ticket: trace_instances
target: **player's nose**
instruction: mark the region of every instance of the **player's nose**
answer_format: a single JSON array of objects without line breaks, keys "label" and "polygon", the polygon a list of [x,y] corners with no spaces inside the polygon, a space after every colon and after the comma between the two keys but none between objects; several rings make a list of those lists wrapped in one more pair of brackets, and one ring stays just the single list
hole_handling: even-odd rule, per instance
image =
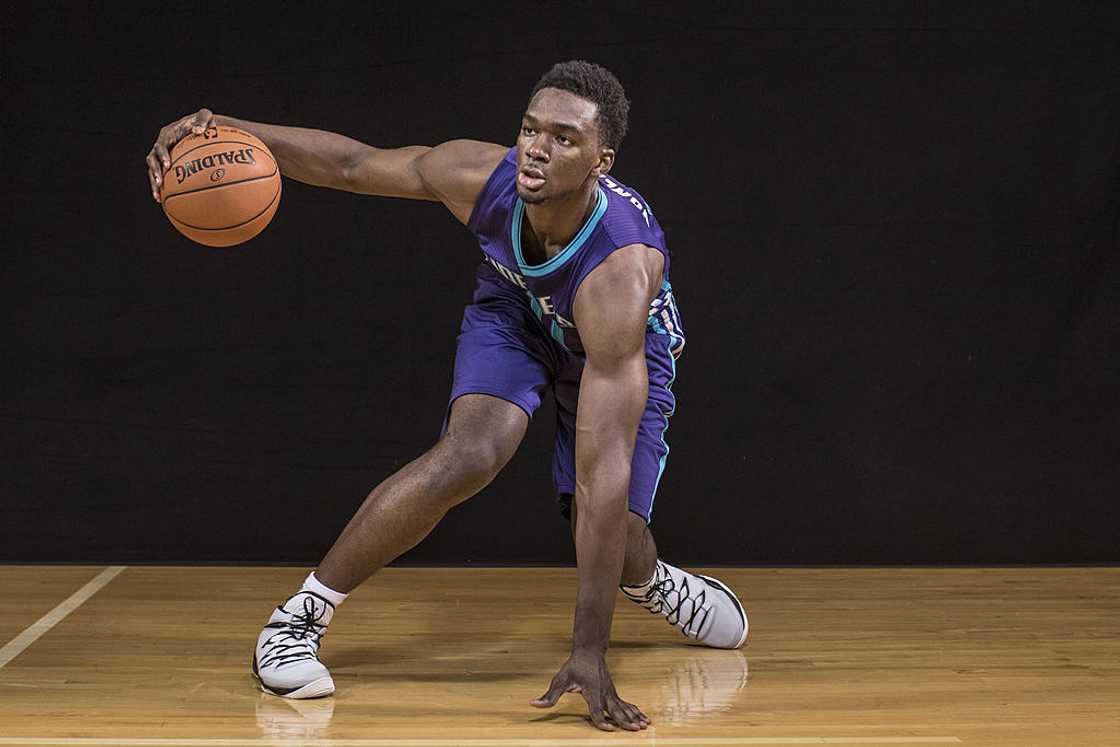
[{"label": "player's nose", "polygon": [[549,155],[547,147],[547,143],[540,133],[530,142],[527,153],[533,160],[545,162],[549,161]]}]

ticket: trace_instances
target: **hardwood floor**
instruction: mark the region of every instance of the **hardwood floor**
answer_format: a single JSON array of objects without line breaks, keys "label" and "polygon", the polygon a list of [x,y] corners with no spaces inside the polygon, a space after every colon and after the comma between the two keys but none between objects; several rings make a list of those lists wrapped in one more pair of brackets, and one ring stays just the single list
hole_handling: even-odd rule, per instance
[{"label": "hardwood floor", "polygon": [[[321,650],[339,688],[335,696],[317,701],[289,701],[257,692],[248,671],[251,648],[272,607],[297,588],[307,569],[244,567],[129,567],[0,667],[0,744],[326,745],[587,744],[608,740],[647,744],[815,744],[1120,745],[1120,568],[878,569],[708,569],[739,592],[751,616],[751,638],[740,652],[692,646],[666,623],[619,597],[609,660],[619,692],[654,718],[653,726],[638,734],[597,732],[589,726],[581,696],[568,694],[551,712],[529,706],[567,656],[575,589],[575,569],[390,568],[359,589],[340,609]],[[105,568],[4,566],[0,568],[0,646],[4,646]]]}]

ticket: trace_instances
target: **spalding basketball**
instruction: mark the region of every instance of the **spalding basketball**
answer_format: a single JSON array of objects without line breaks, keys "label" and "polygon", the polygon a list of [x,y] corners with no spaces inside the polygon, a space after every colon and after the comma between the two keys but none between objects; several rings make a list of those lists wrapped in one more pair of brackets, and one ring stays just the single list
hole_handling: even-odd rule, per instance
[{"label": "spalding basketball", "polygon": [[281,178],[277,163],[265,145],[253,135],[235,128],[221,126],[207,129],[203,134],[187,136],[170,151],[171,164],[164,174],[161,192],[161,205],[172,225],[188,238],[207,246],[224,247],[242,243],[254,237],[266,227],[276,212],[281,194]]}]

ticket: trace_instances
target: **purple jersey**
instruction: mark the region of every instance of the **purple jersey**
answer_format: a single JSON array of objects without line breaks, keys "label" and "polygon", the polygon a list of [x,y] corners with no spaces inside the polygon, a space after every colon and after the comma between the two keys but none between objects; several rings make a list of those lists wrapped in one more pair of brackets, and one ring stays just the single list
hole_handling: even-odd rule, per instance
[{"label": "purple jersey", "polygon": [[663,232],[647,203],[636,191],[607,176],[599,176],[595,207],[587,221],[562,251],[542,264],[529,265],[521,252],[521,232],[525,206],[516,191],[516,149],[511,149],[494,170],[480,194],[467,226],[477,236],[486,261],[509,285],[526,292],[534,312],[557,341],[572,352],[583,353],[572,309],[577,290],[581,282],[616,249],[638,243],[657,249],[665,256],[661,290],[650,306],[648,331],[669,337],[669,349],[674,357],[679,356],[684,344],[684,334],[676,308],[669,279],[669,255]]}]

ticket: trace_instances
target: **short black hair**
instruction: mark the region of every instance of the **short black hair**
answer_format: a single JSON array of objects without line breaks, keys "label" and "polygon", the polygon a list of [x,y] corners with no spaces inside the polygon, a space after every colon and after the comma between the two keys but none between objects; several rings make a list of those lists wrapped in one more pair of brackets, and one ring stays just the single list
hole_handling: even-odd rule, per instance
[{"label": "short black hair", "polygon": [[542,88],[554,88],[570,92],[596,104],[601,139],[604,145],[617,151],[627,131],[628,123],[629,102],[621,83],[615,75],[602,66],[582,60],[573,60],[556,64],[539,79],[530,96],[530,101]]}]

